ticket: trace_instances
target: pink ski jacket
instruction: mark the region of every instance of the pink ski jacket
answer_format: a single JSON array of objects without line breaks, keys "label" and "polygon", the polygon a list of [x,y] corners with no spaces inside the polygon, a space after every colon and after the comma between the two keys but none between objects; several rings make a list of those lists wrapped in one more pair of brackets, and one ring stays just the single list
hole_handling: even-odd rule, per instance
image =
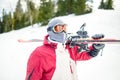
[{"label": "pink ski jacket", "polygon": [[[44,40],[43,45],[38,47],[33,51],[28,60],[27,67],[27,71],[25,80],[77,80],[77,74],[76,70],[77,72],[75,65],[76,67],[76,61],[87,60],[91,59],[92,58],[86,51],[78,53],[77,51],[78,47],[76,46],[72,48],[69,47],[69,45],[67,45],[64,47],[61,45],[57,43],[48,42],[47,38],[48,38],[49,35],[47,35]],[[91,47],[90,47],[91,49],[93,48]]]}]

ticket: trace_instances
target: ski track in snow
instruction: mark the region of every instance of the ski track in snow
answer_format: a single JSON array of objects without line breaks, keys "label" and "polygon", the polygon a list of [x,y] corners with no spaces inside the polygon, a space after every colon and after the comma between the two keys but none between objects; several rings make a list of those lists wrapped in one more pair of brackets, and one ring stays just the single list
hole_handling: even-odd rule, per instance
[{"label": "ski track in snow", "polygon": [[[7,33],[0,34],[0,76],[0,80],[24,80],[25,78],[27,61],[29,56],[36,47],[41,45],[42,44],[41,42],[25,43],[20,43],[16,41],[19,39],[43,39],[46,34],[47,34],[46,29],[46,27],[39,27],[38,23],[37,25],[36,23],[32,28],[31,26],[18,30],[11,31]],[[117,10],[94,10],[93,13],[80,16],[71,15],[60,17],[59,18],[63,19],[68,25],[68,32],[72,32],[74,34],[84,22],[86,23],[86,27],[85,30],[87,30],[90,36],[91,35],[98,33],[102,33],[105,34],[105,38],[116,38],[120,39],[120,15],[120,4],[119,6],[120,1],[119,0],[115,0],[116,5],[115,6]],[[119,63],[120,55],[120,44],[106,44],[101,57],[100,55],[88,61],[83,61],[77,62],[78,74],[78,76],[79,80],[120,80],[120,61]]]}]

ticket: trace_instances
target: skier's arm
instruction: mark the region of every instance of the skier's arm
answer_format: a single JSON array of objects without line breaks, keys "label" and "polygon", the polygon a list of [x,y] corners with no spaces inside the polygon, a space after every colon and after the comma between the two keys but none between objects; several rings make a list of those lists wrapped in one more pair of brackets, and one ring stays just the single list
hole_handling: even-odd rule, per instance
[{"label": "skier's arm", "polygon": [[30,56],[27,64],[27,68],[26,79],[24,80],[41,80],[42,78],[43,69],[42,68],[42,60],[41,62],[42,58],[40,61],[40,57],[39,57],[35,55],[34,56],[35,50],[31,56]]},{"label": "skier's arm", "polygon": [[88,60],[92,58],[87,51],[78,52],[78,46],[74,46],[73,48],[69,47],[69,45],[67,45],[67,48],[69,52],[71,58],[76,61],[83,60]]},{"label": "skier's arm", "polygon": [[82,60],[88,60],[92,58],[93,57],[97,56],[101,48],[102,50],[104,48],[104,44],[93,44],[93,45],[89,47],[89,50],[91,51],[86,51],[78,52],[78,46],[74,46],[73,48],[70,48],[68,44],[67,46],[68,50],[72,59],[75,60],[79,60],[77,61]]}]

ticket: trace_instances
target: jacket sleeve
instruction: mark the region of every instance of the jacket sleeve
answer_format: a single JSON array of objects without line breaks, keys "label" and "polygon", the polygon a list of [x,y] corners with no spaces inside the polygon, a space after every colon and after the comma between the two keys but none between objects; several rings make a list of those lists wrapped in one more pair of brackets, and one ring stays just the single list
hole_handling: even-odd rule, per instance
[{"label": "jacket sleeve", "polygon": [[[92,58],[87,51],[78,52],[78,46],[74,46],[73,48],[70,48],[68,44],[66,47],[68,50],[71,58],[76,61],[87,60],[91,59]],[[89,47],[91,51],[92,47],[92,46]]]},{"label": "jacket sleeve", "polygon": [[38,56],[34,54],[38,52],[36,51],[34,51],[30,56],[28,60],[27,67],[27,71],[25,80],[41,80],[43,71],[42,66],[42,62],[41,64],[42,60],[42,57],[38,57]]}]

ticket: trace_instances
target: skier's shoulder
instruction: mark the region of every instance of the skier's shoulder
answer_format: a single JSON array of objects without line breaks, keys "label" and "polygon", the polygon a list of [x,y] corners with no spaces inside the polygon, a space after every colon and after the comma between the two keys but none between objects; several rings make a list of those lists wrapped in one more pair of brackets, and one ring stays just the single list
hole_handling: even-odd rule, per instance
[{"label": "skier's shoulder", "polygon": [[45,44],[42,45],[37,47],[33,52],[33,54],[40,57],[40,56],[45,57],[47,57],[49,55],[53,55],[54,53],[54,49],[53,49],[48,45],[43,45]]}]

